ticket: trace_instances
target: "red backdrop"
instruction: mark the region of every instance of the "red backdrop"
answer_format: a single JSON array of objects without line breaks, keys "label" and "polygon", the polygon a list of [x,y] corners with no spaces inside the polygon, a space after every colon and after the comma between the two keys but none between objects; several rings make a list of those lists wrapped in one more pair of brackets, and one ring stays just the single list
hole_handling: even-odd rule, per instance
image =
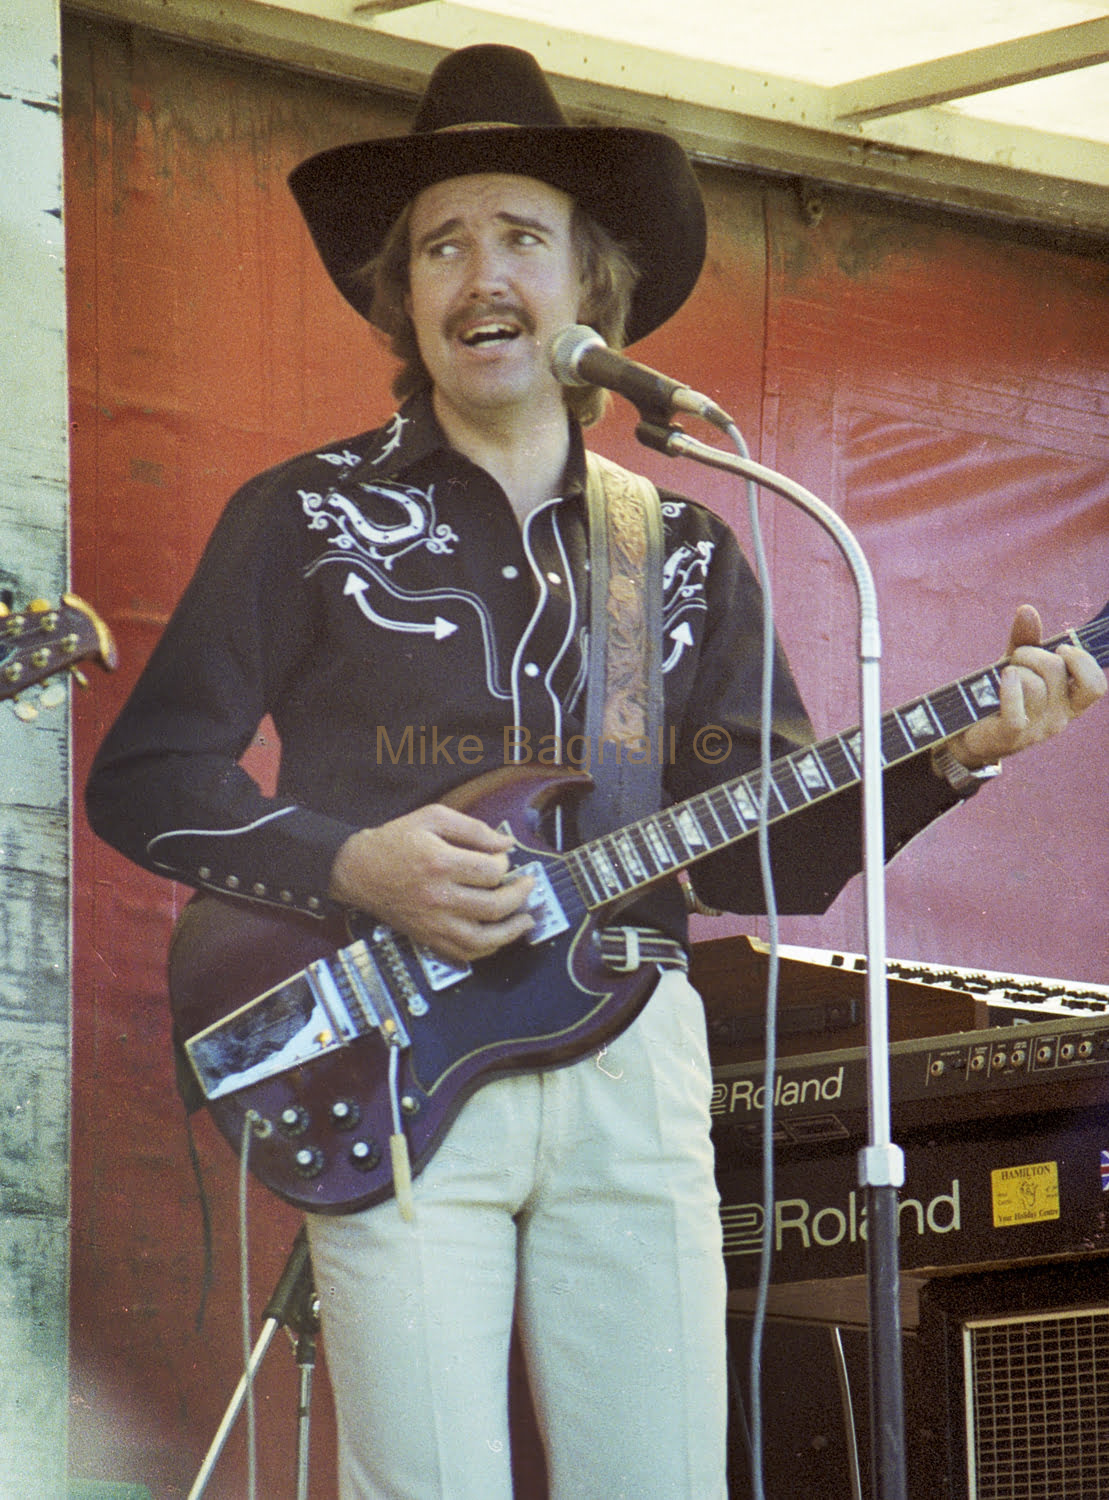
[{"label": "red backdrop", "polygon": [[[858,532],[878,577],[888,706],[980,666],[1002,653],[1012,608],[1029,599],[1054,632],[1101,607],[1109,574],[1109,271],[1104,263],[830,193],[819,223],[805,221],[791,189],[714,171],[704,176],[712,218],[711,261],[692,303],[636,353],[708,391],[735,413],[756,455],[832,502]],[[68,18],[64,38],[75,587],[101,608],[118,637],[122,666],[77,710],[76,781],[155,641],[231,488],[260,468],[294,452],[373,425],[389,411],[387,357],[318,267],[283,181],[290,167],[322,145],[403,128],[403,117],[357,91],[164,43],[138,32]],[[204,1330],[195,1330],[202,1264],[200,1217],[171,1070],[164,986],[165,939],[183,893],[132,868],[92,838],[78,815],[76,835],[72,1333],[74,1474],[146,1483],[158,1498],[185,1495],[238,1376],[236,1164],[202,1120],[199,1152],[215,1225],[216,1277]],[[1106,927],[1105,712],[1007,769],[1001,783],[918,841],[889,871],[889,945],[892,955],[1109,983]],[[854,606],[843,568],[824,536],[783,502],[763,505],[780,627],[820,732],[856,722]],[[283,1344],[269,1355],[261,1380],[261,1494],[291,1491],[296,1373]],[[746,535],[745,505],[735,483],[637,449],[628,408],[615,409],[596,445],[706,499]],[[296,1216],[257,1190],[250,1195],[255,1312],[273,1286],[295,1232]],[[787,921],[785,938],[826,948],[861,947],[858,889],[849,890],[824,919]],[[326,1399],[315,1401],[314,1494],[333,1493],[333,1436]],[[242,1443],[236,1436],[208,1492],[214,1499],[242,1494]],[[265,776],[274,749],[263,729],[252,755]]]}]

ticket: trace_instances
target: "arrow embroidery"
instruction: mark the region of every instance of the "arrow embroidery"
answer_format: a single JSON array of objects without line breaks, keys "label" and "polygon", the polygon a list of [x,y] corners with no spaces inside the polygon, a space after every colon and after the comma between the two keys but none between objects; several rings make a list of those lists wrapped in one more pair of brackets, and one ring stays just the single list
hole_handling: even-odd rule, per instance
[{"label": "arrow embroidery", "polygon": [[663,664],[662,671],[667,674],[676,664],[685,648],[693,646],[693,636],[689,624],[684,621],[669,633],[669,637],[675,644]]},{"label": "arrow embroidery", "polygon": [[369,586],[368,581],[352,572],[348,574],[343,595],[354,595],[359,608],[370,621],[387,629],[408,633],[432,633],[437,641],[443,639],[458,631],[458,625],[440,615],[436,615],[434,622],[404,621],[390,619],[379,614],[372,608],[365,596]]}]

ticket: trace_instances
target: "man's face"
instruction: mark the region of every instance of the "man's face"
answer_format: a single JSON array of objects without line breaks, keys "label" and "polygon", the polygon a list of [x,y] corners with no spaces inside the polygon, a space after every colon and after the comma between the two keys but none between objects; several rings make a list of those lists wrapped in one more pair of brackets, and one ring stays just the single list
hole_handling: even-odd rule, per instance
[{"label": "man's face", "polygon": [[561,389],[550,372],[546,350],[551,336],[577,320],[583,294],[581,274],[571,237],[572,199],[539,180],[508,174],[482,174],[450,179],[422,191],[413,202],[410,219],[409,291],[406,302],[422,357],[435,389],[435,399],[474,421],[516,412],[521,416],[562,407]]}]

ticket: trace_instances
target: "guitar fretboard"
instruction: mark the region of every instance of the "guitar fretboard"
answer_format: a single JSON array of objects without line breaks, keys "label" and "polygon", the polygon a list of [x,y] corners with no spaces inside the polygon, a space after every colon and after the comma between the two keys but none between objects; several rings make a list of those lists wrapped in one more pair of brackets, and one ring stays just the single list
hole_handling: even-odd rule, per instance
[{"label": "guitar fretboard", "polygon": [[[651,884],[749,835],[758,828],[762,775],[756,770],[578,847],[566,855],[567,865],[586,907],[593,910]],[[881,720],[881,762],[884,770],[948,738],[998,710],[1001,664],[994,664],[889,712]],[[773,823],[862,780],[861,735],[857,728],[775,759],[769,769],[768,822]],[[1085,626],[1043,643],[1049,651],[1068,641],[1082,645],[1103,665],[1109,660],[1109,606]]]}]

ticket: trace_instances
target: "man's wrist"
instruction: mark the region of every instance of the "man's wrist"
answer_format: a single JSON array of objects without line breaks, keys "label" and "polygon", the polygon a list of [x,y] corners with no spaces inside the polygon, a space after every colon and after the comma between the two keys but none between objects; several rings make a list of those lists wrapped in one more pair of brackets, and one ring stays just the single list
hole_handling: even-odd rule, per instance
[{"label": "man's wrist", "polygon": [[981,784],[1000,775],[1002,767],[1000,762],[992,762],[973,768],[966,765],[955,756],[947,742],[933,748],[931,755],[931,764],[934,773],[946,781],[955,791],[965,794],[977,789]]},{"label": "man's wrist", "polygon": [[332,863],[328,888],[329,898],[341,905],[354,905],[361,880],[365,856],[366,835],[370,830],[363,828],[352,834],[341,844]]}]

